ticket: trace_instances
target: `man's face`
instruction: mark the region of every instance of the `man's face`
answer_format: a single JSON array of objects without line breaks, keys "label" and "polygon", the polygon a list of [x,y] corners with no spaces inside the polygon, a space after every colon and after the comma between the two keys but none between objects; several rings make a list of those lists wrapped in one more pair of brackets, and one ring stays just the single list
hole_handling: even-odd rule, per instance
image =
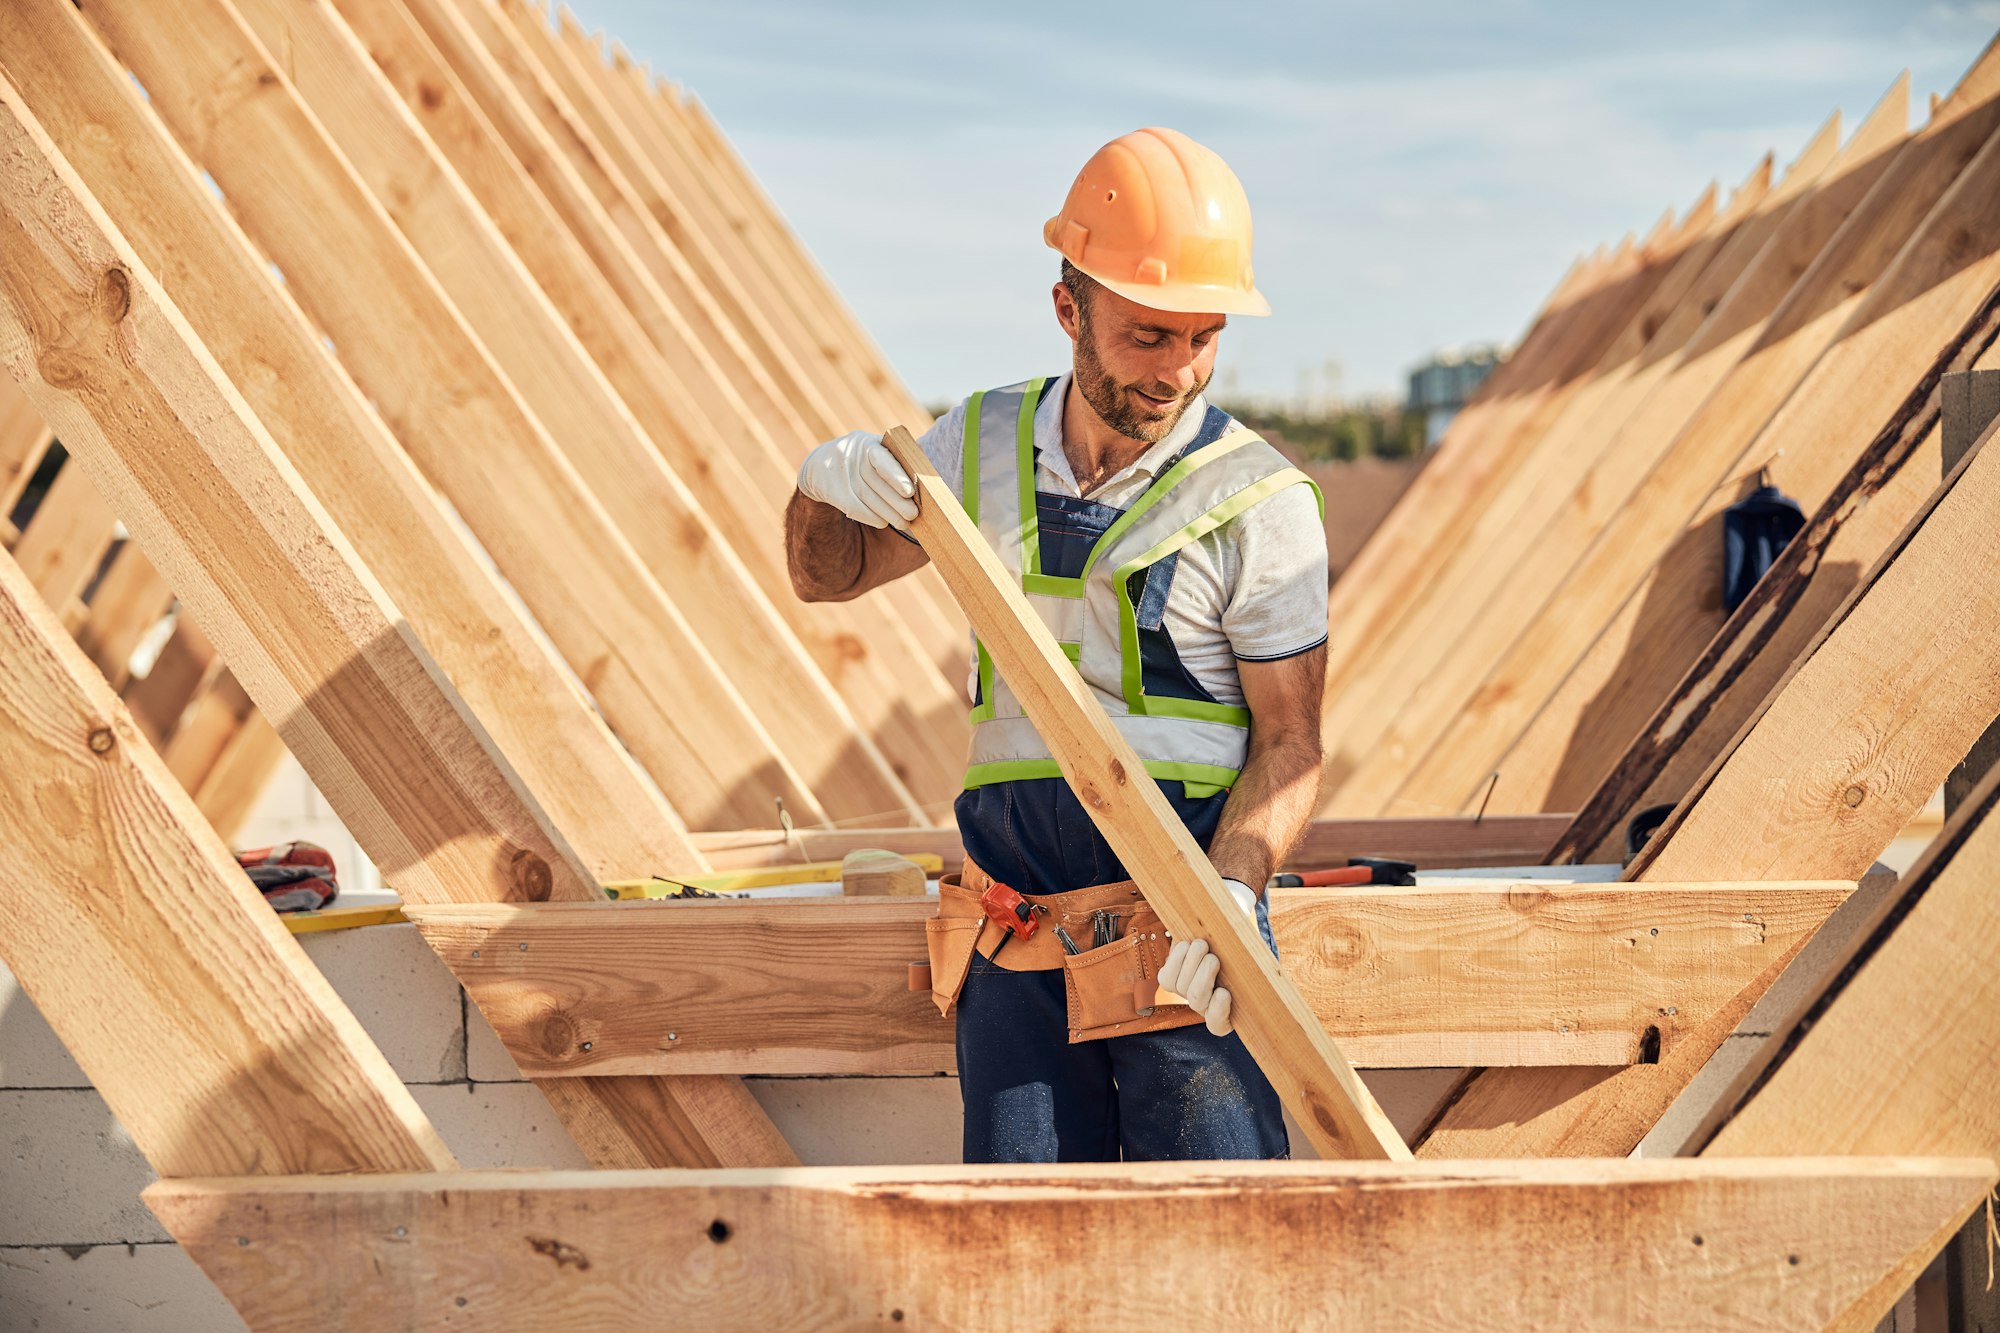
[{"label": "man's face", "polygon": [[1143,306],[1100,286],[1091,289],[1086,309],[1080,309],[1065,285],[1058,283],[1053,291],[1059,320],[1075,344],[1075,383],[1090,407],[1113,431],[1145,444],[1157,443],[1172,430],[1192,400],[1203,391],[1212,378],[1219,334],[1227,322],[1223,315],[1164,312]]}]

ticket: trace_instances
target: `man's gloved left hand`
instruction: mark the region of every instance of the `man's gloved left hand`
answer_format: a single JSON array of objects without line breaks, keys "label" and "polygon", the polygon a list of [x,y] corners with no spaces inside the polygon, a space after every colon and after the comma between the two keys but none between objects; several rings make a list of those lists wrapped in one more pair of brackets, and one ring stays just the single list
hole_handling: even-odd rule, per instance
[{"label": "man's gloved left hand", "polygon": [[[1225,1036],[1234,1030],[1230,1015],[1231,997],[1229,990],[1216,984],[1221,962],[1210,950],[1206,939],[1177,940],[1171,947],[1157,980],[1160,989],[1179,994],[1192,1009],[1203,1017],[1210,1031],[1217,1036]],[[1239,880],[1224,877],[1223,884],[1239,907],[1254,921],[1257,895],[1251,887]]]}]

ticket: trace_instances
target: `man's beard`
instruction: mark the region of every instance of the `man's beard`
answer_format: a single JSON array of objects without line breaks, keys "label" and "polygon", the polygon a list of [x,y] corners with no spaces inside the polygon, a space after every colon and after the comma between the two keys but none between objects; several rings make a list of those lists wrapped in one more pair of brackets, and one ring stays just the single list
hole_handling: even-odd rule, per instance
[{"label": "man's beard", "polygon": [[1148,445],[1158,443],[1173,430],[1194,398],[1205,390],[1213,371],[1167,408],[1138,397],[1141,388],[1151,392],[1169,387],[1156,384],[1128,385],[1116,382],[1105,369],[1096,352],[1088,318],[1081,320],[1075,358],[1075,383],[1089,405],[1106,425],[1121,435]]}]

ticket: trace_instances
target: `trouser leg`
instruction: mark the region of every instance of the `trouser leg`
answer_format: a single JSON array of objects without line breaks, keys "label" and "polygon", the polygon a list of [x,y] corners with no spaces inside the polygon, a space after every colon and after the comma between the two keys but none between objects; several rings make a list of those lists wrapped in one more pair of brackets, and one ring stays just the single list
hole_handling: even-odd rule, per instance
[{"label": "trouser leg", "polygon": [[956,1040],[964,1114],[963,1156],[966,1163],[1086,1162],[1118,1160],[1118,1098],[1104,1041],[1069,1045],[1065,986],[1062,971],[1010,972],[975,956],[957,1004]]},{"label": "trouser leg", "polygon": [[[1203,1160],[1288,1158],[1289,1147],[1280,1100],[1237,1034],[1217,1038],[1202,1023],[1190,1026],[1113,1038],[1093,1045],[1107,1046],[1116,1082],[1120,1137],[1124,1160]],[[1264,902],[1257,905],[1257,924],[1268,946],[1277,953]]]}]

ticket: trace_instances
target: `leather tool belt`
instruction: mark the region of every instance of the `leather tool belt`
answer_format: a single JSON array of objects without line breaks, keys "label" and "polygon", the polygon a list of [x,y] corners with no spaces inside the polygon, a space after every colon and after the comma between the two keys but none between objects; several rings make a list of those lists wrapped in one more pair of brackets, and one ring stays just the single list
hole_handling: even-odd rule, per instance
[{"label": "leather tool belt", "polygon": [[[1006,971],[1064,971],[1070,1043],[1186,1026],[1200,1021],[1199,1016],[1156,983],[1171,942],[1161,920],[1130,880],[1055,894],[1022,896],[1040,911],[1040,924],[1032,937],[1007,939],[1006,926],[988,918],[980,898],[994,881],[968,859],[962,874],[941,879],[938,914],[926,922],[929,969],[912,968],[912,989],[922,989],[926,980],[941,1014],[949,1015],[963,986],[975,953]],[[1096,937],[1100,916],[1113,917],[1112,942],[1088,948]],[[1054,928],[1060,925],[1085,951],[1072,955],[1065,950]]]}]

